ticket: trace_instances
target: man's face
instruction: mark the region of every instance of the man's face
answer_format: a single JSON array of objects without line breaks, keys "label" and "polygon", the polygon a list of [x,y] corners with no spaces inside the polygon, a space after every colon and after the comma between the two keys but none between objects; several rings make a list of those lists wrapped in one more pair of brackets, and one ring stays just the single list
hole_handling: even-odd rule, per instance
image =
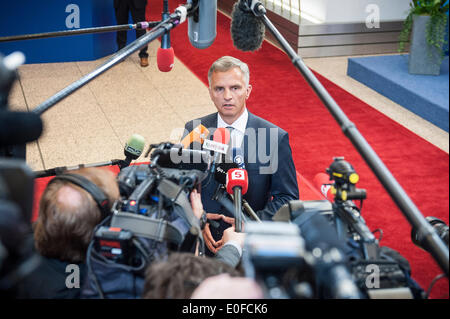
[{"label": "man's face", "polygon": [[210,90],[209,88],[211,98],[223,120],[230,125],[244,112],[247,100],[251,91],[251,85],[246,86],[243,73],[238,67],[236,67],[224,72],[217,71],[212,74],[211,79]]}]

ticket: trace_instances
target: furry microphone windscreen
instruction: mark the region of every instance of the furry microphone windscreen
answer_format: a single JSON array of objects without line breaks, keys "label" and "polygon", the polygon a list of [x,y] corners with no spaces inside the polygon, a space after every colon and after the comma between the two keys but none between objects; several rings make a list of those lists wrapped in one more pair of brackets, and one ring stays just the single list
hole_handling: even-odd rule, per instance
[{"label": "furry microphone windscreen", "polygon": [[261,48],[265,32],[265,27],[262,21],[252,13],[244,1],[239,1],[234,4],[232,12],[231,33],[233,44],[236,48],[242,51],[255,51]]}]

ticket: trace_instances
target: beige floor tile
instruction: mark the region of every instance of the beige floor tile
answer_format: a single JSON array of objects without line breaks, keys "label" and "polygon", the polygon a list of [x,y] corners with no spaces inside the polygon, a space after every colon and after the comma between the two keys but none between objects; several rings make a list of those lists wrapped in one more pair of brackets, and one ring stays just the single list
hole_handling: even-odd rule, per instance
[{"label": "beige floor tile", "polygon": [[29,143],[26,146],[26,161],[32,170],[43,170],[44,168],[43,162],[41,156],[37,140],[33,142]]},{"label": "beige floor tile", "polygon": [[66,62],[64,63],[52,63],[30,64],[25,64],[19,67],[19,74],[21,78],[32,79],[32,78],[53,77],[59,77],[78,76],[79,72],[76,63],[70,62]]},{"label": "beige floor tile", "polygon": [[28,111],[24,95],[19,81],[16,81],[13,85],[8,100],[8,108],[12,111]]}]

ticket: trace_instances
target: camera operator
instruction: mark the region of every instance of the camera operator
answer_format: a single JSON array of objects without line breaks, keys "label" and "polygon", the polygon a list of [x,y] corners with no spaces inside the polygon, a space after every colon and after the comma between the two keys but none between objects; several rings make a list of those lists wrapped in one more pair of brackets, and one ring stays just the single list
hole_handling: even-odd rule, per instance
[{"label": "camera operator", "polygon": [[[73,279],[81,284],[85,277],[86,271],[85,260],[87,248],[91,239],[94,228],[101,220],[102,214],[97,204],[89,193],[80,187],[68,181],[56,179],[48,184],[41,197],[38,218],[33,226],[35,246],[38,253],[44,257],[40,266],[19,284],[18,298],[38,298],[53,299],[80,298],[80,289],[68,289],[67,280],[72,271],[67,272],[69,264],[76,268],[80,278]],[[115,200],[119,198],[119,192],[114,173],[106,169],[98,168],[84,168],[70,173],[84,177],[101,189],[108,199],[108,210]]]}]

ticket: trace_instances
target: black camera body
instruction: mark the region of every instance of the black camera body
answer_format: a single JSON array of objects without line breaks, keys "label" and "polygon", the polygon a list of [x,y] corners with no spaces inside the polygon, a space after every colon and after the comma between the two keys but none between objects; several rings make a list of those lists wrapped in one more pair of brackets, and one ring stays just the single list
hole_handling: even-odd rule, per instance
[{"label": "black camera body", "polygon": [[[356,188],[359,177],[351,165],[341,157],[337,157],[326,171],[330,176],[335,201],[321,200],[304,201],[298,200],[289,202],[281,207],[273,218],[274,222],[281,222],[301,229],[297,237],[302,238],[304,245],[295,249],[291,246],[290,256],[296,256],[296,261],[299,268],[292,268],[286,271],[286,267],[274,267],[269,274],[261,261],[265,255],[254,249],[248,249],[246,257],[248,273],[255,278],[259,277],[267,291],[283,291],[283,296],[291,298],[386,298],[419,299],[424,297],[423,291],[410,277],[410,267],[408,261],[397,252],[387,247],[381,245],[367,226],[358,207],[353,201],[366,199],[366,190]],[[262,245],[264,236],[259,237],[249,234],[249,247]],[[360,292],[346,295],[338,291],[347,284]],[[284,264],[284,257],[271,254],[271,264]],[[341,277],[346,277],[347,283],[331,275],[334,273],[341,272]],[[279,233],[282,239],[288,232],[287,228]],[[286,285],[286,275],[293,281],[290,285]],[[280,244],[278,248],[285,252],[286,245]],[[258,232],[270,234],[261,228]],[[336,257],[334,262],[326,262],[326,259],[330,260]],[[276,251],[276,246],[271,251]]]},{"label": "black camera body", "polygon": [[[145,269],[152,261],[165,259],[171,251],[193,251],[198,241],[203,247],[203,239],[198,219],[194,215],[189,199],[189,195],[192,190],[200,187],[202,182],[208,175],[209,162],[193,163],[172,161],[173,154],[186,158],[191,156],[190,150],[179,149],[170,143],[162,143],[157,145],[152,145],[151,164],[136,165],[123,168],[118,175],[117,179],[121,197],[112,206],[111,213],[96,229],[87,255],[89,278],[88,283],[82,293],[84,298],[94,298],[106,296],[113,298],[133,298],[136,292],[142,291]],[[121,290],[117,287],[125,285],[124,278],[131,282],[136,282],[135,287]]]}]

